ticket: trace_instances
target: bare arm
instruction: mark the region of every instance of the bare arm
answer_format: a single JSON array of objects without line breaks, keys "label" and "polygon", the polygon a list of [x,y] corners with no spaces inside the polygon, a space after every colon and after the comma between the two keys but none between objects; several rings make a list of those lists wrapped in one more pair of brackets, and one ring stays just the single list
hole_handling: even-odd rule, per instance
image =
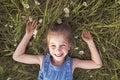
[{"label": "bare arm", "polygon": [[20,42],[13,55],[13,59],[16,61],[29,64],[41,64],[42,58],[44,56],[37,55],[33,55],[25,54],[25,51],[30,39],[32,36],[34,31],[37,27],[37,23],[38,22],[34,21],[31,23],[28,21],[26,25],[26,32],[21,42]]},{"label": "bare arm", "polygon": [[94,69],[102,67],[102,62],[100,56],[96,47],[93,40],[92,36],[89,31],[85,30],[82,32],[82,38],[87,44],[90,50],[91,54],[91,60],[81,60],[74,58],[73,60],[74,64],[73,62],[73,68],[79,67],[78,68],[90,69]]}]

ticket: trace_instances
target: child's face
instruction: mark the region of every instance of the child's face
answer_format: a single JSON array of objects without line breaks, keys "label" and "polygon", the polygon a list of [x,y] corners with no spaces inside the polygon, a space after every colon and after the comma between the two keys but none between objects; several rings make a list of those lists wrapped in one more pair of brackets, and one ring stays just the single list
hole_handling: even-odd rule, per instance
[{"label": "child's face", "polygon": [[64,35],[60,34],[51,34],[53,35],[49,35],[48,40],[48,46],[50,53],[52,56],[54,60],[59,61],[64,60],[65,56],[67,55],[69,50],[70,50],[70,46],[67,39],[65,39]]}]

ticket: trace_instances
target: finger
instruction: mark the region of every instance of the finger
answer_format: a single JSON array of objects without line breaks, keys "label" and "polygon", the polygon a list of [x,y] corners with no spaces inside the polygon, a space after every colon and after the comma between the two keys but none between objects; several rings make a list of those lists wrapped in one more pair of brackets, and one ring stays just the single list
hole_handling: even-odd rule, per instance
[{"label": "finger", "polygon": [[31,25],[30,21],[27,21],[27,22],[26,26],[30,26]]},{"label": "finger", "polygon": [[84,31],[86,36],[89,36],[90,34],[90,32],[89,31],[85,29]]},{"label": "finger", "polygon": [[85,31],[83,29],[81,36],[83,39],[85,36]]},{"label": "finger", "polygon": [[35,20],[33,20],[32,24],[32,28],[34,26],[35,22]]},{"label": "finger", "polygon": [[83,31],[83,36],[85,37],[87,34],[87,30],[85,28]]},{"label": "finger", "polygon": [[29,24],[29,21],[27,21],[26,26]]},{"label": "finger", "polygon": [[38,24],[37,26],[37,20],[34,25],[34,29],[37,29]]},{"label": "finger", "polygon": [[84,30],[83,37],[87,39],[89,38],[90,34],[88,30]]},{"label": "finger", "polygon": [[32,24],[32,27],[35,28],[36,28],[37,24],[37,21],[35,19]]},{"label": "finger", "polygon": [[37,23],[34,29],[36,29],[37,31],[38,27],[38,26]]},{"label": "finger", "polygon": [[88,39],[92,39],[92,35],[91,35],[90,31],[87,31],[87,35]]},{"label": "finger", "polygon": [[90,36],[91,36],[90,30],[89,32],[87,29],[87,35]]},{"label": "finger", "polygon": [[88,34],[89,32],[89,31],[85,29],[85,34]]}]

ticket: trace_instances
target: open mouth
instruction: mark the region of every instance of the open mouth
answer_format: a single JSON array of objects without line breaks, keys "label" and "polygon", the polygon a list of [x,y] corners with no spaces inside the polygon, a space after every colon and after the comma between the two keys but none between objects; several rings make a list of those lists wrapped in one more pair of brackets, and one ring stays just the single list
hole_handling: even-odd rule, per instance
[{"label": "open mouth", "polygon": [[62,57],[64,55],[62,54],[55,54],[56,57]]}]

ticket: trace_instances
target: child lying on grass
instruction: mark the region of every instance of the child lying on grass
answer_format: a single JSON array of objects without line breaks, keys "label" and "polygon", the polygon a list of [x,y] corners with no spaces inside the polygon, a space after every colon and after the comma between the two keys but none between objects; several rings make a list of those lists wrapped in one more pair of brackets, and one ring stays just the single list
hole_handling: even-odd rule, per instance
[{"label": "child lying on grass", "polygon": [[68,54],[73,45],[72,40],[72,34],[71,29],[68,23],[62,22],[64,23],[59,24],[55,24],[52,28],[48,30],[46,38],[47,40],[47,46],[49,50],[49,52],[45,55],[34,55],[26,54],[25,51],[30,39],[31,39],[32,36],[34,31],[37,27],[37,21],[34,20],[32,23],[28,21],[26,25],[26,32],[21,42],[20,42],[13,55],[13,59],[16,61],[28,64],[39,64],[41,69],[39,73],[38,80],[73,80],[73,75],[72,77],[73,72],[75,69],[76,68],[90,69],[94,69],[101,68],[102,64],[102,62],[97,49],[94,43],[92,36],[88,30],[83,30],[82,33],[82,38],[87,44],[90,50],[91,54],[91,60],[81,60],[76,58],[72,58],[68,56]]}]

